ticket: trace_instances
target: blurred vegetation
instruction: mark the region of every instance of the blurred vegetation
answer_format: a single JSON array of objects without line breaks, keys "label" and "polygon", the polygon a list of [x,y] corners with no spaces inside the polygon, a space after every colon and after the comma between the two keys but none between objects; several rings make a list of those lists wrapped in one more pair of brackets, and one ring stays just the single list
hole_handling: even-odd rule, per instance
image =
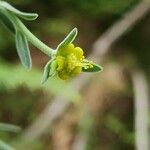
[{"label": "blurred vegetation", "polygon": [[[33,47],[32,46],[33,68],[31,71],[26,71],[20,64],[16,51],[13,37],[12,37],[10,32],[6,30],[4,26],[0,23],[0,122],[12,123],[18,125],[24,129],[30,124],[53,98],[56,94],[77,99],[81,98],[78,92],[69,87],[63,82],[57,79],[52,79],[44,86],[41,85],[42,68],[49,59]],[[88,55],[91,51],[93,42],[103,33],[116,21],[123,16],[126,11],[131,9],[141,0],[106,0],[108,1],[100,0],[31,0],[6,0],[20,9],[26,11],[36,12],[39,14],[39,18],[35,22],[27,24],[31,31],[46,43],[55,47],[71,29],[75,26],[79,28],[79,36],[75,42],[81,45]],[[89,137],[87,146],[87,150],[97,150],[101,149],[106,150],[134,150],[133,110],[133,98],[130,93],[125,91],[126,95],[121,93],[117,97],[117,103],[115,100],[115,105],[110,104],[109,109],[104,110],[103,117],[100,117],[98,113],[96,118],[92,118],[90,126],[92,126],[92,130],[85,130],[88,134]],[[131,66],[130,62],[126,62],[126,58],[134,60],[136,67],[140,67],[146,72],[149,79],[150,69],[150,46],[149,42],[150,36],[150,32],[149,28],[150,24],[150,16],[145,17],[139,24],[135,26],[131,32],[127,33],[124,37],[120,39],[109,54],[108,59],[108,65],[112,61]],[[26,143],[26,141],[21,141],[19,134],[16,134],[0,132],[0,138],[15,146],[19,150],[23,150],[28,147],[32,150],[43,150],[54,149],[54,144],[56,139],[52,135],[48,135],[41,140],[34,143]],[[64,126],[70,124],[63,118],[56,122],[56,129],[61,130],[58,126],[63,123]],[[73,118],[73,116],[77,114],[71,111],[75,109],[83,109],[77,106],[77,108],[71,107],[72,110],[67,112],[72,116],[67,118]],[[72,127],[73,133],[77,131],[78,122],[74,121],[75,125]],[[131,87],[130,80],[127,80],[127,86],[130,92]],[[114,96],[109,93],[112,97]]]}]

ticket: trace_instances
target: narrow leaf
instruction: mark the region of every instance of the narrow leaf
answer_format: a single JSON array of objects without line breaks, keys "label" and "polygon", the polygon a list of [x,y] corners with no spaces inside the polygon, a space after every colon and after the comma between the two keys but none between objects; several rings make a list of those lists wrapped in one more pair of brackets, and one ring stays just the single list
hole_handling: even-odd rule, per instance
[{"label": "narrow leaf", "polygon": [[48,80],[50,72],[51,64],[53,60],[54,59],[50,60],[46,65],[45,64],[44,71],[42,79],[42,84],[43,84]]},{"label": "narrow leaf", "polygon": [[0,150],[15,150],[15,149],[11,147],[7,144],[0,140]]},{"label": "narrow leaf", "polygon": [[22,129],[21,128],[17,126],[4,123],[0,123],[0,131],[5,131],[14,132],[18,132]]},{"label": "narrow leaf", "polygon": [[2,1],[1,3],[0,1],[0,5],[6,9],[17,15],[19,17],[23,18],[23,19],[31,21],[36,19],[38,16],[38,14],[34,13],[26,13],[19,10],[9,4],[9,3]]},{"label": "narrow leaf", "polygon": [[44,71],[42,80],[42,84],[44,84],[48,79],[50,77],[54,76],[56,74],[56,70],[57,64],[55,59],[53,59],[49,61],[44,68]]},{"label": "narrow leaf", "polygon": [[99,72],[103,70],[103,67],[100,66],[96,64],[91,64],[94,66],[91,68],[87,68],[89,69],[82,68],[82,71],[85,72]]},{"label": "narrow leaf", "polygon": [[58,50],[63,47],[64,47],[70,43],[72,43],[76,36],[77,36],[77,31],[78,33],[77,28],[74,28],[66,37],[58,46],[57,49]]},{"label": "narrow leaf", "polygon": [[0,21],[13,33],[15,33],[15,30],[13,25],[11,21],[0,11]]},{"label": "narrow leaf", "polygon": [[24,66],[28,69],[30,69],[32,65],[31,56],[30,57],[30,52],[27,39],[20,31],[16,31],[16,46],[19,57],[23,65]]}]

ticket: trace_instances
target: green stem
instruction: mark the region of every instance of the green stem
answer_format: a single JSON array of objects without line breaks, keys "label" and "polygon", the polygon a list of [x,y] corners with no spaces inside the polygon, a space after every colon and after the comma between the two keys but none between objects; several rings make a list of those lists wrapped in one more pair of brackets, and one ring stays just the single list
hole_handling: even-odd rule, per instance
[{"label": "green stem", "polygon": [[27,28],[20,20],[20,19],[13,15],[8,12],[5,12],[5,13],[10,19],[11,20],[13,21],[14,25],[16,28],[16,30],[20,30],[27,38],[33,45],[39,49],[44,53],[47,54],[47,55],[52,57],[55,53],[55,49],[54,51],[53,49],[49,47],[41,41],[27,29]]}]

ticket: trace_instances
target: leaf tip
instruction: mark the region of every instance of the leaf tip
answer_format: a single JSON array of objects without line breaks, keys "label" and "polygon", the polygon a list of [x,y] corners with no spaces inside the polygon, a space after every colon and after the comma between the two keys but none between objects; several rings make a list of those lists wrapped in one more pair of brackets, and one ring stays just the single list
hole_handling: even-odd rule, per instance
[{"label": "leaf tip", "polygon": [[104,70],[103,67],[98,65],[99,69],[98,73],[99,72],[102,72]]},{"label": "leaf tip", "polygon": [[31,62],[27,67],[26,65],[26,69],[31,70],[32,66]]},{"label": "leaf tip", "polygon": [[78,29],[76,27],[71,31],[75,33],[76,36],[78,33]]},{"label": "leaf tip", "polygon": [[37,19],[39,15],[36,13],[35,14],[35,19]]},{"label": "leaf tip", "polygon": [[42,78],[41,83],[43,86],[45,82],[46,84],[47,79]]}]

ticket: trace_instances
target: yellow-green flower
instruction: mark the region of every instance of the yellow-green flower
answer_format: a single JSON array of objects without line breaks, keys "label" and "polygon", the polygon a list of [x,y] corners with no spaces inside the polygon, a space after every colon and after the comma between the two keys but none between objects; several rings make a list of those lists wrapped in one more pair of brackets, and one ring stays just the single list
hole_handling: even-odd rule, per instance
[{"label": "yellow-green flower", "polygon": [[56,55],[56,59],[57,67],[56,69],[59,77],[64,80],[65,80],[78,75],[82,72],[82,68],[84,67],[86,69],[91,68],[93,67],[92,63],[88,62],[90,63],[84,63],[84,54],[83,50],[79,47],[75,47],[74,45],[70,43],[71,44],[69,44],[64,47],[60,49]]},{"label": "yellow-green flower", "polygon": [[70,78],[74,77],[78,75],[82,72],[97,72],[103,70],[101,69],[103,68],[98,65],[84,58],[84,54],[83,50],[79,47],[75,47],[72,43],[75,38],[77,34],[77,30],[75,27],[68,35],[58,46],[56,49],[55,53],[52,58],[46,65],[44,70],[43,79],[43,83],[47,81],[47,80],[50,76],[59,75],[57,76],[63,80],[66,80]]}]

